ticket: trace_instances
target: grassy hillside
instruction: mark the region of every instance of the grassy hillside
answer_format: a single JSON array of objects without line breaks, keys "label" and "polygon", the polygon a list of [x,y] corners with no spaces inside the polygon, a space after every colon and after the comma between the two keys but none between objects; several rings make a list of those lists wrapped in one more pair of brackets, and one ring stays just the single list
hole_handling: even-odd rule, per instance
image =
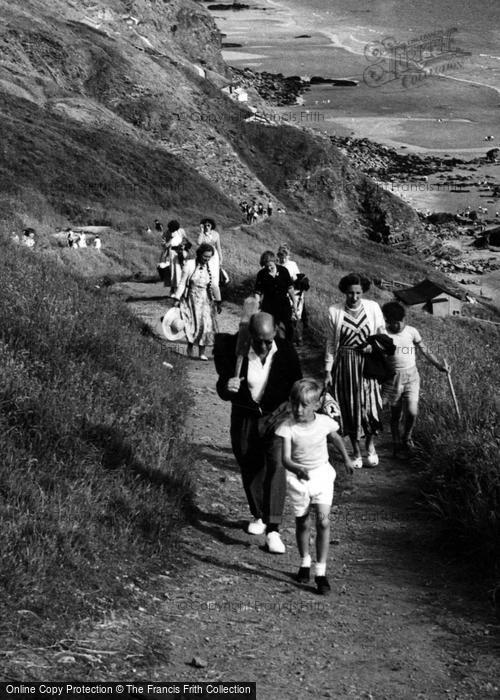
[{"label": "grassy hillside", "polygon": [[[371,277],[416,282],[431,271],[421,263],[368,240],[391,230],[420,235],[416,212],[357,172],[329,140],[286,126],[267,126],[245,121],[249,113],[220,92],[225,70],[220,55],[220,36],[203,7],[189,0],[162,2],[107,0],[101,4],[30,0],[24,4],[0,2],[0,93],[0,231],[6,235],[30,225],[38,230],[35,253],[2,245],[0,296],[1,419],[5,466],[2,472],[3,525],[6,536],[0,578],[9,608],[30,608],[49,621],[68,614],[72,589],[79,614],[105,609],[111,596],[127,598],[127,592],[103,571],[103,561],[117,569],[126,558],[129,572],[161,562],[184,497],[189,498],[190,485],[180,464],[185,397],[176,390],[175,407],[170,398],[171,379],[163,373],[160,351],[116,301],[79,280],[154,272],[159,242],[143,231],[155,219],[179,218],[193,241],[200,216],[211,215],[220,223],[225,261],[239,296],[252,288],[260,254],[286,241],[313,284],[307,299],[314,333],[321,342],[327,306],[341,298],[336,284],[343,273],[357,269]],[[419,435],[428,469],[427,499],[471,552],[471,542],[480,562],[494,562],[499,523],[497,443],[492,435],[493,405],[492,375],[498,338],[495,327],[466,326],[455,320],[440,322],[423,315],[415,320],[430,344],[451,360],[465,419],[458,427],[453,421],[445,385],[424,368],[426,387]],[[65,250],[49,234],[70,224],[109,224],[114,229],[103,239],[103,252]],[[237,201],[254,196],[269,197],[288,212],[251,227],[242,226]],[[383,302],[392,295],[375,288],[369,295]],[[162,481],[162,489],[150,489],[150,479]],[[89,597],[89,590],[100,591],[98,604]],[[62,593],[56,601],[51,592],[58,585]]]},{"label": "grassy hillside", "polygon": [[141,333],[141,328],[120,302],[29,251],[3,243],[0,247],[0,434],[2,465],[0,472],[0,521],[3,542],[0,551],[0,583],[4,642],[19,634],[19,609],[32,611],[21,632],[25,642],[31,638],[48,643],[68,624],[88,615],[102,614],[112,607],[130,604],[134,593],[128,582],[166,564],[175,545],[176,533],[191,495],[190,462],[182,430],[188,399],[182,384],[182,368],[172,374],[161,364],[168,355],[155,341]]},{"label": "grassy hillside", "polygon": [[238,216],[236,207],[223,193],[174,155],[128,135],[105,127],[98,130],[87,125],[44,110],[20,98],[4,95],[0,125],[2,157],[0,165],[1,190],[0,195],[1,219],[15,229],[21,227],[28,216],[40,227],[62,225],[66,222],[77,224],[113,225],[134,232],[152,222],[157,215],[164,219],[168,211],[183,210],[186,216],[200,217],[203,212],[216,210],[222,219]]}]

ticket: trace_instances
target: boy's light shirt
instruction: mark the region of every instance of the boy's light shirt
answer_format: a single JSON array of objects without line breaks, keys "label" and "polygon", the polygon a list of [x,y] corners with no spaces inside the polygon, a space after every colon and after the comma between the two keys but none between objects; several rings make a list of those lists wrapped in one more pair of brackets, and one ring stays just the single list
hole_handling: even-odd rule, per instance
[{"label": "boy's light shirt", "polygon": [[392,368],[396,371],[405,371],[416,367],[416,345],[423,341],[418,330],[412,326],[407,325],[398,333],[393,333],[386,331],[387,335],[393,340],[396,350],[394,355],[387,358]]},{"label": "boy's light shirt", "polygon": [[275,435],[291,440],[291,459],[306,470],[317,468],[329,463],[329,457],[327,443],[327,436],[333,431],[337,432],[339,428],[338,423],[324,414],[315,414],[315,420],[305,424],[298,423],[294,418],[289,418],[276,428]]},{"label": "boy's light shirt", "polygon": [[270,372],[273,355],[277,352],[277,347],[275,341],[273,341],[271,348],[263,364],[259,357],[251,347],[248,353],[248,364],[247,381],[251,396],[256,403],[260,404],[266,387]]}]

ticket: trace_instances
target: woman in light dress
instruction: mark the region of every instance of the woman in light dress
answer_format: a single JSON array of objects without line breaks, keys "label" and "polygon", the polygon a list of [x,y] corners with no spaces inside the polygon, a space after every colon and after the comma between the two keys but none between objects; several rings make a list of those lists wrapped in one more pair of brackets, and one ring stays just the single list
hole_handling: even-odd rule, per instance
[{"label": "woman in light dress", "polygon": [[213,278],[210,268],[210,262],[214,255],[214,248],[206,243],[202,243],[197,250],[195,259],[187,260],[184,265],[180,282],[172,297],[178,300],[175,305],[179,306],[181,318],[184,322],[184,328],[188,343],[187,350],[189,356],[193,355],[194,344],[199,347],[199,360],[208,361],[205,351],[206,345],[213,344],[214,334],[218,332],[216,314],[221,312],[221,296],[217,281]]},{"label": "woman in light dress", "polygon": [[212,259],[210,262],[210,269],[214,282],[219,286],[220,272],[220,268],[222,265],[222,252],[220,240],[220,235],[216,229],[216,222],[211,218],[204,218],[200,223],[200,231],[197,242],[199,246],[204,243],[211,245],[214,249],[214,254]]}]

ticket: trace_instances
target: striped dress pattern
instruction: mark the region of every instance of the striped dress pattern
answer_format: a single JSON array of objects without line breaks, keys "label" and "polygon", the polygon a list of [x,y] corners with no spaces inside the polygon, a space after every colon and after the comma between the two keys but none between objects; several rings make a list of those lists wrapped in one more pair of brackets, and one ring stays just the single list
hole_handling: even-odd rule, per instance
[{"label": "striped dress pattern", "polygon": [[345,308],[342,325],[340,330],[339,347],[334,367],[333,378],[333,384],[334,394],[341,409],[341,434],[351,436],[356,440],[374,434],[381,429],[382,403],[379,385],[376,380],[363,378],[364,355],[359,352],[359,348],[364,345],[370,333],[369,321],[363,308],[357,317]]}]

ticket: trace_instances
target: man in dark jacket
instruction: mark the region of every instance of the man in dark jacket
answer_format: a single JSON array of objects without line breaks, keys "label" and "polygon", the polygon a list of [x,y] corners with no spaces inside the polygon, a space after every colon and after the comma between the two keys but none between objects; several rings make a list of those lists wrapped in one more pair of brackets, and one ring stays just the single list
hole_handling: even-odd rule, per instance
[{"label": "man in dark jacket", "polygon": [[284,402],[288,400],[291,388],[295,381],[302,378],[299,360],[295,350],[288,342],[276,337],[276,329],[273,317],[269,313],[260,312],[251,317],[249,327],[251,341],[249,351],[242,364],[239,376],[235,377],[236,357],[236,335],[231,338],[225,353],[226,361],[220,364],[217,391],[221,399],[232,401],[231,422],[231,440],[233,452],[240,467],[243,484],[251,513],[254,519],[247,528],[250,534],[266,534],[266,545],[271,553],[284,553],[285,547],[279,535],[279,527],[282,517],[286,492],[285,470],[281,460],[281,443],[273,432],[263,435],[259,433],[259,419],[268,416]]}]

